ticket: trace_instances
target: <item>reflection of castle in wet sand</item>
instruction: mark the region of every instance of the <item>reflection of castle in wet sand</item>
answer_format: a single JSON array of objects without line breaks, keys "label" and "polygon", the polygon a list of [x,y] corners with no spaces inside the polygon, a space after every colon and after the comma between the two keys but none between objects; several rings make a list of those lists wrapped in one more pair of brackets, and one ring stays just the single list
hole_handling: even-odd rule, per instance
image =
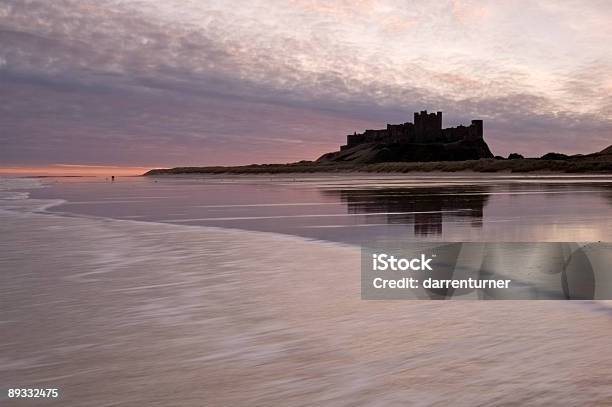
[{"label": "reflection of castle in wet sand", "polygon": [[464,219],[474,227],[482,228],[483,209],[489,198],[489,187],[477,186],[466,193],[465,188],[447,187],[370,189],[352,189],[332,191],[324,191],[326,195],[338,196],[347,206],[348,213],[355,214],[384,212],[387,224],[413,224],[415,236],[429,236],[442,234],[444,220],[451,220],[456,223]]}]

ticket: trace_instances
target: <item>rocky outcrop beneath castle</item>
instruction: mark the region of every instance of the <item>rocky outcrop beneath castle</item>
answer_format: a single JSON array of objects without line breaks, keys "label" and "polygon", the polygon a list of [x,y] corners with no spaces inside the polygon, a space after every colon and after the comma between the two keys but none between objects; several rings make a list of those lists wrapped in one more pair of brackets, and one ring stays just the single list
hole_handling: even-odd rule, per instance
[{"label": "rocky outcrop beneath castle", "polygon": [[324,154],[316,162],[340,162],[349,161],[357,163],[400,162],[458,161],[475,160],[482,158],[492,158],[493,156],[484,140],[461,141],[450,143],[425,143],[421,144],[411,143],[369,143],[361,144],[335,152]]},{"label": "rocky outcrop beneath castle", "polygon": [[325,154],[319,158],[317,162],[340,162],[347,161],[365,163],[410,161],[414,162],[437,161],[453,161],[476,160],[482,158],[492,158],[493,156],[483,137],[483,120],[473,120],[469,126],[461,126],[450,128],[442,128],[442,112],[432,113],[422,111],[414,113],[414,123],[408,122],[396,125],[388,124],[386,129],[374,130],[368,130],[359,134],[355,133],[347,136],[347,144],[341,147],[339,151]]}]

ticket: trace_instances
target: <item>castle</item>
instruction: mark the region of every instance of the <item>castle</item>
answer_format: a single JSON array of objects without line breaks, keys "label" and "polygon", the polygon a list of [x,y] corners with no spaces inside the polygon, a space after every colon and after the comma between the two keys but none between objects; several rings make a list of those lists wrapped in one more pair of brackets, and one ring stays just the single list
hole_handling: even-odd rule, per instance
[{"label": "castle", "polygon": [[430,113],[425,110],[423,111],[414,113],[414,123],[407,122],[403,124],[387,124],[387,129],[373,130],[367,130],[363,133],[355,133],[347,136],[347,144],[341,147],[341,151],[346,150],[358,145],[367,143],[390,144],[419,144],[469,142],[483,140],[483,120],[472,120],[471,125],[446,128],[442,129],[442,112]]}]

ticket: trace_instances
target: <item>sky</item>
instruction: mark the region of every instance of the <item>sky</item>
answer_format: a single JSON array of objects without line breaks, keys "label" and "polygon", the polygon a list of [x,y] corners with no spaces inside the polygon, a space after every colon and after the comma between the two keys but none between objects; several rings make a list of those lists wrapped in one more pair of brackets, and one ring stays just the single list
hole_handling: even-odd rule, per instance
[{"label": "sky", "polygon": [[149,168],[184,165],[224,165],[311,160],[344,144],[346,134],[412,120],[414,110],[443,111],[445,128],[483,118],[486,140],[496,156],[515,152],[534,157],[548,152],[583,153],[598,151],[612,144],[612,2],[606,0],[526,1],[470,1],[283,0],[279,1],[106,0],[0,1],[0,167],[24,167],[88,165],[99,168],[121,166]]}]

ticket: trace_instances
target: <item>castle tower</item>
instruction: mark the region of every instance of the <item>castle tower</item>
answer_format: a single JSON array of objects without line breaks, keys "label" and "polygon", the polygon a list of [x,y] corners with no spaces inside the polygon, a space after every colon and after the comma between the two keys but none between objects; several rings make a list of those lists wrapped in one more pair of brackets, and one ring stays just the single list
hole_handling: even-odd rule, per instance
[{"label": "castle tower", "polygon": [[427,123],[428,115],[427,110],[423,110],[425,111],[415,112],[414,114],[415,142],[422,142],[425,138],[426,133],[427,129]]},{"label": "castle tower", "polygon": [[425,110],[414,114],[414,124],[416,140],[418,142],[425,142],[437,140],[442,137],[442,112],[439,111],[435,113],[429,113]]},{"label": "castle tower", "polygon": [[483,120],[472,120],[471,122],[474,127],[475,127],[476,133],[478,138],[481,139],[483,138]]},{"label": "castle tower", "polygon": [[468,129],[468,137],[472,140],[484,139],[483,138],[483,121],[481,120],[472,120],[470,125]]}]

